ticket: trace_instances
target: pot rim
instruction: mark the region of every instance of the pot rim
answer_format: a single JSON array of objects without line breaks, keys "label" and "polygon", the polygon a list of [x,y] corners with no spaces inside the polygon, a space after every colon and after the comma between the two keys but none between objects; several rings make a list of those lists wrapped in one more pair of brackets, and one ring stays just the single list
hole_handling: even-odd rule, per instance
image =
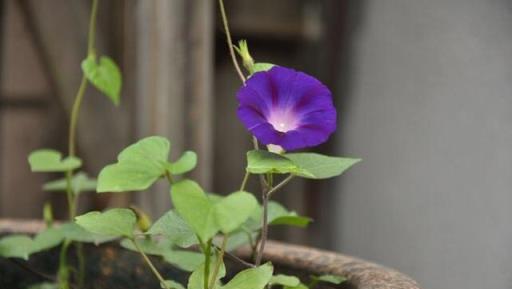
[{"label": "pot rim", "polygon": [[[404,274],[390,268],[357,258],[334,252],[303,246],[270,240],[266,244],[263,258],[274,263],[283,265],[293,268],[307,271],[318,274],[332,274],[346,277],[351,285],[358,289],[420,289],[419,284],[411,278]],[[43,221],[30,219],[0,219],[0,233],[21,233],[34,234],[44,229],[45,225]],[[242,258],[248,258],[251,254],[250,247],[242,247],[235,252]]]}]

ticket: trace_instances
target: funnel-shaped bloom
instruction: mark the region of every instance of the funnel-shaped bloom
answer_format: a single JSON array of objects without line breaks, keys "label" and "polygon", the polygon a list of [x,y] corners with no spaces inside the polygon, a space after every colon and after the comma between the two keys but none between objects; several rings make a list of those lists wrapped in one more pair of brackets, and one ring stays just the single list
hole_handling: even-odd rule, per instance
[{"label": "funnel-shaped bloom", "polygon": [[247,80],[244,86],[239,89],[237,96],[239,103],[238,116],[249,131],[262,143],[266,145],[278,145],[289,151],[318,145],[326,141],[336,128],[336,111],[333,105],[331,91],[318,80],[304,73],[279,66],[275,66],[268,71],[256,73]]}]

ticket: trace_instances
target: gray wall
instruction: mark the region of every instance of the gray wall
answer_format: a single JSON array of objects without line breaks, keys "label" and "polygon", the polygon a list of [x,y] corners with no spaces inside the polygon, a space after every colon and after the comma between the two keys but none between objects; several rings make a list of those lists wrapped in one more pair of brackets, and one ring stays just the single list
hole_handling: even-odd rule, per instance
[{"label": "gray wall", "polygon": [[426,288],[434,289],[455,288],[475,289],[488,288],[512,288],[512,2],[505,0],[441,0],[419,1],[404,0],[382,1],[373,0],[361,5],[353,40],[350,87],[339,96],[343,114],[340,119],[342,134],[338,144],[341,154],[360,157],[365,160],[338,181],[336,228],[336,245],[338,250],[392,266],[414,277]]}]

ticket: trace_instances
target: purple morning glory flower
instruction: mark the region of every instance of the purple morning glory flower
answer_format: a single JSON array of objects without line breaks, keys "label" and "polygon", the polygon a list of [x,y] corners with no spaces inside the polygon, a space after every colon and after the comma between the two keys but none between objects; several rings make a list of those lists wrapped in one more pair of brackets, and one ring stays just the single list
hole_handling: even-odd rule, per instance
[{"label": "purple morning glory flower", "polygon": [[240,88],[237,94],[239,105],[237,114],[239,118],[250,132],[262,143],[266,145],[278,145],[288,151],[310,147],[318,145],[326,141],[336,128],[336,111],[332,102],[332,95],[328,88],[312,76],[284,67],[275,66],[268,71],[256,73],[247,80],[244,86]]}]

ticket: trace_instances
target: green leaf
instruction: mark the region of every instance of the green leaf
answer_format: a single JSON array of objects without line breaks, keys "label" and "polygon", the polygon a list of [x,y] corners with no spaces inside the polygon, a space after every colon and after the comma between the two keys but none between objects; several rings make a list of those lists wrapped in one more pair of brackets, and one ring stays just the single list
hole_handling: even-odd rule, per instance
[{"label": "green leaf", "polygon": [[164,289],[168,287],[169,287],[173,289],[185,289],[185,287],[181,284],[172,280],[165,280],[165,286],[163,285],[160,287]]},{"label": "green leaf", "polygon": [[[71,184],[72,188],[75,195],[79,194],[86,191],[95,191],[97,184],[96,179],[90,178],[83,172],[79,172],[72,177]],[[47,183],[43,185],[43,191],[58,191],[67,192],[67,182],[65,178],[61,179],[55,180]]]},{"label": "green leaf", "polygon": [[37,234],[34,238],[24,235],[11,235],[0,239],[0,256],[7,257],[13,257],[25,259],[28,259],[31,254],[43,251],[54,247],[60,244],[64,238],[60,230],[53,228],[49,228]]},{"label": "green leaf", "polygon": [[58,284],[54,283],[45,282],[41,283],[38,283],[30,285],[27,289],[56,289],[58,288]]},{"label": "green leaf", "polygon": [[284,289],[309,289],[309,287],[302,283],[298,284],[300,285],[294,286],[284,286]]},{"label": "green leaf", "polygon": [[[203,262],[189,277],[187,289],[204,289],[204,263]],[[226,273],[226,269],[225,268],[224,263],[222,263],[219,269],[219,271],[216,277],[217,277],[215,281],[215,286],[213,286],[213,289],[217,289],[222,287],[221,286],[219,280],[224,277]],[[216,265],[216,262],[215,257],[212,261],[211,259],[210,268],[210,273],[213,273],[214,269]],[[212,278],[211,275],[210,278]]]},{"label": "green leaf", "polygon": [[[271,225],[286,225],[300,227],[306,227],[312,220],[311,218],[300,216],[294,211],[290,211],[277,202],[273,201],[268,202],[268,223]],[[249,220],[245,225],[248,228],[253,231],[259,230],[262,226],[262,219],[263,209],[264,208],[260,207],[257,213],[253,214]]]},{"label": "green leaf", "polygon": [[197,163],[197,156],[195,152],[191,151],[186,151],[177,161],[170,164],[169,165],[169,172],[173,175],[178,175],[186,173],[192,170],[196,167]]},{"label": "green leaf", "polygon": [[[145,238],[141,239],[135,239],[140,249],[145,253],[149,255],[163,256],[166,251],[170,251],[171,247],[169,242],[162,241],[150,238]],[[138,250],[130,239],[124,239],[119,243],[123,248],[137,252]]]},{"label": "green leaf", "polygon": [[[235,232],[230,234],[226,245],[226,251],[233,251],[238,248],[246,244],[249,244],[257,238],[258,234],[257,232],[252,232],[244,230],[238,230]],[[220,246],[220,244],[217,245]]]},{"label": "green leaf", "polygon": [[340,175],[349,168],[360,161],[360,159],[346,158],[327,156],[315,153],[291,153],[283,155],[293,162],[298,168],[296,175],[306,178],[315,179],[325,179]]},{"label": "green leaf", "polygon": [[316,282],[314,283],[321,282],[325,282],[335,284],[339,284],[347,280],[345,277],[328,274],[323,274],[325,275],[315,276],[311,276],[312,282]]},{"label": "green leaf", "polygon": [[268,207],[268,221],[270,225],[286,225],[300,227],[302,228],[307,226],[312,220],[312,219],[308,217],[300,216],[294,211],[289,211],[280,204],[271,200]]},{"label": "green leaf", "polygon": [[93,243],[96,245],[110,241],[116,238],[116,237],[102,235],[91,233],[75,223],[66,223],[59,227],[59,228],[66,240],[67,239],[73,241],[87,243]]},{"label": "green leaf", "polygon": [[61,153],[55,150],[47,149],[41,149],[32,152],[28,157],[28,161],[30,165],[31,171],[36,172],[63,172],[76,169],[80,167],[82,163],[80,159],[76,157],[67,157],[63,159]]},{"label": "green leaf", "polygon": [[187,272],[191,272],[197,269],[200,265],[204,263],[204,255],[200,253],[182,250],[172,250],[168,251],[165,251],[162,255],[165,261]]},{"label": "green leaf", "polygon": [[81,64],[83,72],[88,80],[99,90],[103,93],[117,106],[120,102],[120,94],[122,83],[122,76],[120,70],[114,61],[110,58],[106,56],[101,56],[97,64],[95,55],[89,55]]},{"label": "green leaf", "polygon": [[297,286],[300,284],[300,280],[296,277],[287,275],[280,274],[272,276],[269,283],[273,285],[279,285],[293,287]]},{"label": "green leaf", "polygon": [[0,256],[7,258],[21,258],[27,260],[31,252],[33,241],[29,236],[23,235],[11,235],[0,239]]},{"label": "green leaf", "polygon": [[263,71],[267,71],[271,69],[271,68],[275,66],[276,65],[271,63],[267,63],[257,62],[259,63],[255,63],[252,68],[253,69],[253,73],[251,75],[255,73]]},{"label": "green leaf", "polygon": [[238,191],[231,194],[215,204],[215,219],[221,231],[226,234],[231,232],[240,227],[252,214],[254,210],[258,208],[258,203],[255,197],[250,193],[242,191]]},{"label": "green leaf", "polygon": [[161,235],[165,237],[169,240],[174,244],[181,247],[187,248],[198,243],[196,235],[183,219],[174,211],[170,210],[154,223],[151,228],[145,233],[151,235]]},{"label": "green leaf", "polygon": [[60,229],[56,228],[49,228],[39,233],[34,237],[32,246],[31,247],[31,253],[34,253],[46,250],[54,247],[60,244],[64,240],[64,236]]},{"label": "green leaf", "polygon": [[247,269],[240,272],[231,279],[226,285],[222,286],[222,289],[262,289],[268,284],[271,279],[273,271],[273,266],[269,263],[264,264],[264,265],[254,268]]},{"label": "green leaf", "polygon": [[[168,240],[164,240],[153,238],[146,238],[142,239],[135,239],[140,249],[145,253],[149,255],[161,256],[167,262],[182,270],[191,272],[198,268],[199,264],[204,263],[204,255],[200,253],[182,250],[176,250],[172,249],[172,244]],[[130,239],[123,239],[120,244],[125,248],[137,252],[139,252]]]},{"label": "green leaf", "polygon": [[281,174],[288,173],[296,172],[298,169],[296,165],[292,161],[281,155],[263,150],[252,150],[247,153],[247,171],[254,174],[277,173]]},{"label": "green leaf", "polygon": [[285,225],[303,228],[307,227],[307,226],[312,220],[311,218],[300,216],[280,216],[268,224],[273,225]]},{"label": "green leaf", "polygon": [[152,136],[143,139],[136,143],[126,148],[119,154],[117,163],[106,166],[99,174],[97,192],[120,192],[144,190],[148,188],[165,173],[168,162],[167,162],[170,150],[170,143],[166,138],[157,136]]},{"label": "green leaf", "polygon": [[228,233],[233,231],[242,225],[251,215],[257,207],[257,201],[250,193],[244,192],[236,192],[229,195],[214,202],[207,196],[198,184],[190,180],[183,180],[174,184],[171,188],[171,197],[178,213],[201,239],[203,241],[210,240],[219,230],[224,233]]},{"label": "green leaf", "polygon": [[136,223],[136,217],[134,212],[130,209],[116,208],[103,212],[93,211],[77,217],[75,219],[76,223],[88,231],[96,234],[108,236],[122,236],[132,238],[134,227]]},{"label": "green leaf", "polygon": [[185,179],[177,182],[171,187],[171,197],[176,210],[179,214],[200,238],[204,241],[208,240],[216,234],[218,230],[214,217],[214,207],[200,186],[196,183],[190,180]]}]

